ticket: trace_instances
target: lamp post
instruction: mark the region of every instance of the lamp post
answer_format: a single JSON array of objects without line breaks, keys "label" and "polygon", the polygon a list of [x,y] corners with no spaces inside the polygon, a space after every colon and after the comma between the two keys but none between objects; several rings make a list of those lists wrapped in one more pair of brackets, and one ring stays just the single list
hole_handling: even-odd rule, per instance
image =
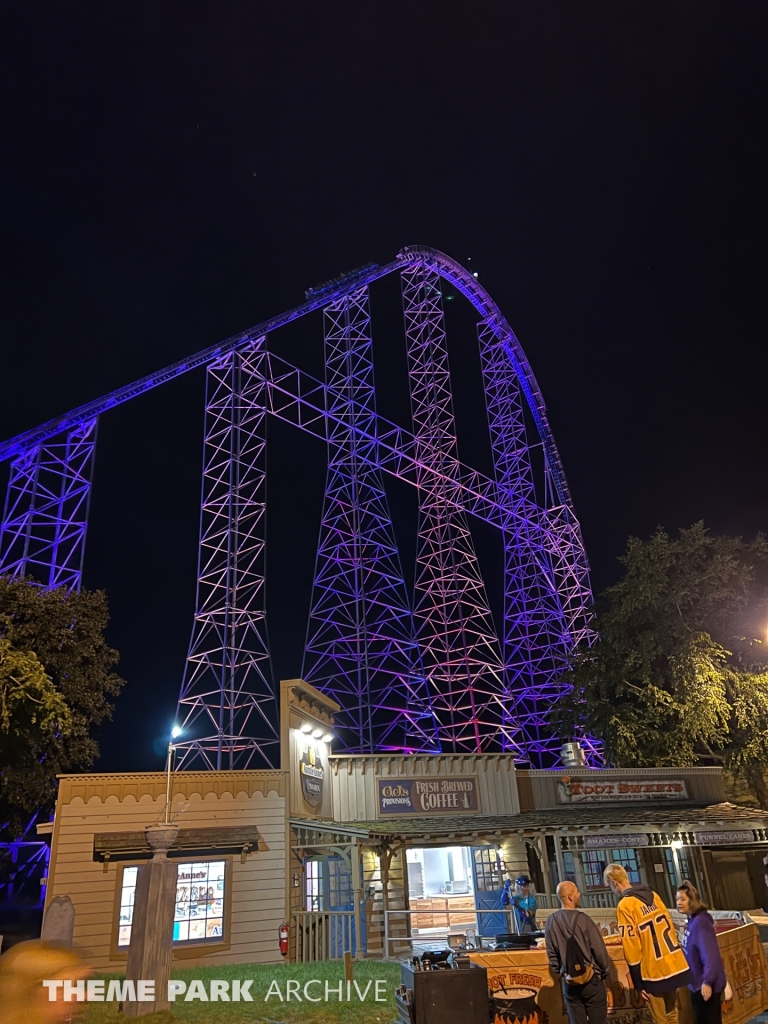
[{"label": "lamp post", "polygon": [[173,757],[176,748],[173,744],[173,739],[175,739],[180,735],[182,730],[179,726],[173,726],[171,733],[171,740],[168,744],[166,774],[166,799],[165,820],[164,824],[168,825],[171,824],[170,818],[171,802],[171,781]]}]

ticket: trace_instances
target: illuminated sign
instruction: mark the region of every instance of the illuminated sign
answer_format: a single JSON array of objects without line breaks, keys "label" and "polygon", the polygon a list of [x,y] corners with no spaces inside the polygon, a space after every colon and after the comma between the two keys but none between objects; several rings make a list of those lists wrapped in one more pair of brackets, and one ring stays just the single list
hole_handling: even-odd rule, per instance
[{"label": "illuminated sign", "polygon": [[696,845],[725,845],[751,843],[754,841],[754,834],[752,830],[731,830],[729,831],[721,831],[699,832],[694,833]]},{"label": "illuminated sign", "polygon": [[377,779],[378,795],[378,815],[405,814],[459,814],[479,810],[477,779],[473,777],[461,778]]},{"label": "illuminated sign", "polygon": [[583,843],[585,849],[611,849],[645,847],[649,845],[648,836],[644,834],[633,834],[622,833],[618,834],[584,835]]},{"label": "illuminated sign", "polygon": [[569,805],[580,803],[609,802],[686,800],[688,796],[686,784],[683,780],[650,779],[646,780],[598,779],[572,779],[566,775],[557,784],[557,803]]},{"label": "illuminated sign", "polygon": [[315,749],[311,746],[302,756],[300,762],[300,774],[304,799],[312,807],[319,806],[322,801],[324,777],[325,773],[322,764],[317,757]]}]

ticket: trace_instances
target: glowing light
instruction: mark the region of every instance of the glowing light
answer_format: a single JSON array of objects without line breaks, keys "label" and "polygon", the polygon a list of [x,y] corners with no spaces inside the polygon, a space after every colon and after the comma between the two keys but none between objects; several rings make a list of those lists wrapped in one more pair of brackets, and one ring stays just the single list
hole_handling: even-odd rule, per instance
[{"label": "glowing light", "polygon": [[676,839],[671,841],[670,845],[672,849],[678,850],[682,848],[684,844],[681,840]]},{"label": "glowing light", "polygon": [[316,739],[320,739],[323,735],[323,731],[324,730],[317,728],[312,731],[312,737]]},{"label": "glowing light", "polygon": [[334,738],[332,733],[328,732],[323,735],[323,741],[327,743],[331,743]]},{"label": "glowing light", "polygon": [[300,727],[300,731],[305,734],[310,732],[312,729],[311,723],[303,722]]},{"label": "glowing light", "polygon": [[181,727],[175,725],[171,731],[171,735],[174,739],[181,735],[182,731]]}]

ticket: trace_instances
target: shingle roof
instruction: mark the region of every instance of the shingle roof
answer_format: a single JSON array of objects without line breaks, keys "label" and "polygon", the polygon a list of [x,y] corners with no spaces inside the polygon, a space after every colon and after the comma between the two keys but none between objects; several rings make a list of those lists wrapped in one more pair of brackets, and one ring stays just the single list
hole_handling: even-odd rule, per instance
[{"label": "shingle roof", "polygon": [[645,803],[619,806],[577,806],[524,812],[517,815],[462,815],[404,816],[354,823],[355,829],[366,832],[372,837],[468,837],[499,833],[549,831],[569,829],[601,828],[635,830],[666,830],[672,827],[677,831],[692,831],[699,828],[768,828],[768,812],[727,803],[706,806],[687,803],[673,806]]}]

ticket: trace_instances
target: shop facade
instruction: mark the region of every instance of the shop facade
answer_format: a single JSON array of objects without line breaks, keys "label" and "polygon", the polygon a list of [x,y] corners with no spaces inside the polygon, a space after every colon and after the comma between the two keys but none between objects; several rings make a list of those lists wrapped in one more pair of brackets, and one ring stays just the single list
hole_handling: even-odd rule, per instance
[{"label": "shop facade", "polygon": [[[554,907],[557,881],[569,877],[580,886],[585,907],[609,912],[614,898],[602,885],[602,870],[609,861],[623,862],[632,880],[647,882],[671,903],[676,884],[686,876],[696,882],[713,909],[750,910],[767,904],[762,859],[768,849],[768,813],[726,804],[719,769],[605,769],[517,770],[511,755],[333,755],[333,717],[339,707],[301,679],[281,683],[281,768],[273,771],[181,772],[172,775],[172,815],[181,828],[171,855],[179,869],[174,940],[174,959],[189,964],[281,962],[280,929],[288,926],[287,958],[307,961],[337,958],[348,950],[357,956],[403,955],[419,942],[446,941],[449,936],[491,937],[514,926],[500,899],[505,882],[524,874],[533,879],[541,915]],[[165,816],[167,779],[162,772],[62,777],[52,832],[46,906],[57,896],[70,898],[75,911],[74,941],[95,968],[119,970],[126,961],[136,875],[149,855],[142,829]]]}]

